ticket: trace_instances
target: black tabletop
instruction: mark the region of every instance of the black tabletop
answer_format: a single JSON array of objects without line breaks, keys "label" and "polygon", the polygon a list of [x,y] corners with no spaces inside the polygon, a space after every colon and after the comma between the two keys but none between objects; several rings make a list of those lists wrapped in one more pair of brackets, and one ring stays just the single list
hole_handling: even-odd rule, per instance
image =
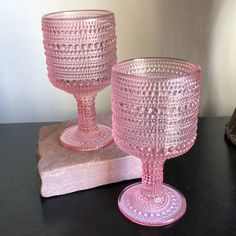
[{"label": "black tabletop", "polygon": [[122,182],[62,196],[45,199],[40,197],[36,162],[35,155],[39,127],[46,124],[40,123],[16,124],[0,124],[0,155],[1,159],[0,170],[0,235],[7,236],[16,235],[29,236],[94,235],[121,235],[130,236],[153,235],[157,236],[174,235],[236,235],[236,148],[224,139],[224,128],[228,118],[200,118],[199,123],[198,137],[194,146],[188,153],[181,157],[166,161],[164,178],[165,182],[179,189],[187,199],[187,210],[183,218],[174,224],[166,227],[146,227],[135,224],[123,217],[117,208],[117,198],[122,189],[138,180]]}]

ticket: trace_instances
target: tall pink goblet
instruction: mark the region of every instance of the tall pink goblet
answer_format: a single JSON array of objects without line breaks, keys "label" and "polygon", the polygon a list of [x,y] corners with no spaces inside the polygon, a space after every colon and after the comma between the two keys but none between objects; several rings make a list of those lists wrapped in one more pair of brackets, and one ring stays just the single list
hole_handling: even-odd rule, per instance
[{"label": "tall pink goblet", "polygon": [[124,215],[129,219],[139,224],[150,226],[161,226],[173,223],[181,217],[185,213],[186,207],[186,202],[184,196],[174,188],[163,183],[163,166],[166,159],[177,157],[187,152],[195,142],[196,136],[198,116],[200,85],[200,67],[190,62],[178,59],[166,58],[141,58],[120,62],[113,66],[112,73],[112,107],[113,135],[115,143],[124,151],[141,159],[143,171],[142,176],[142,183],[136,183],[126,188],[119,197],[118,202],[119,208]]},{"label": "tall pink goblet", "polygon": [[111,129],[105,125],[96,125],[95,96],[99,91],[110,85],[111,68],[116,63],[116,45],[115,24],[114,13],[102,10],[79,10],[77,11],[69,11],[52,13],[42,16],[42,28],[44,40],[44,45],[49,79],[54,86],[67,92],[73,94],[77,102],[78,110],[78,124],[70,127],[64,130],[60,137],[60,141],[64,147],[83,151],[96,150],[108,145],[113,142]]}]

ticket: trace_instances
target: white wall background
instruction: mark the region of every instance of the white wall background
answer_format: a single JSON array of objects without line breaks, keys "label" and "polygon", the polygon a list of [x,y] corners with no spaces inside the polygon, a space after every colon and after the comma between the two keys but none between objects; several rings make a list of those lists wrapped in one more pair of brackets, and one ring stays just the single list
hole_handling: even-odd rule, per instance
[{"label": "white wall background", "polygon": [[[1,0],[0,11],[0,123],[66,120],[76,118],[76,109],[74,100],[72,96],[53,87],[48,81],[46,69],[44,52],[42,43],[41,20],[42,15],[50,12],[73,9],[87,9],[92,8],[112,10],[116,16],[118,43],[118,60],[134,57],[147,56],[166,56],[177,57],[191,60],[201,65],[202,69],[202,91],[200,115],[207,116],[217,116],[230,115],[236,105],[236,0],[200,0],[196,1],[186,0],[108,0],[42,0],[38,1],[26,0]],[[110,113],[110,88],[99,93],[96,103],[97,113]]]}]

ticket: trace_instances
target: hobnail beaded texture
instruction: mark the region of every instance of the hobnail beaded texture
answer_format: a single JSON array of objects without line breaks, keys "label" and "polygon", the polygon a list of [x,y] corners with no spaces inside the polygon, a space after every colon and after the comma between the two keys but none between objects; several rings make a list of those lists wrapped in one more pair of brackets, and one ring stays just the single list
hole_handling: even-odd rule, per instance
[{"label": "hobnail beaded texture", "polygon": [[67,128],[60,136],[60,140],[64,147],[82,151],[95,150],[108,145],[112,142],[111,128],[105,126],[96,124],[95,98],[97,93],[101,90],[110,85],[111,67],[116,63],[116,45],[115,22],[114,15],[112,12],[101,10],[79,10],[77,11],[71,11],[52,13],[46,15],[42,17],[42,28],[44,40],[44,45],[49,79],[54,86],[67,92],[73,94],[77,102],[78,112],[78,125]]},{"label": "hobnail beaded texture", "polygon": [[179,219],[184,213],[186,209],[186,201],[182,194],[169,185],[163,184],[163,166],[166,159],[177,157],[185,153],[191,148],[195,141],[196,137],[200,92],[200,67],[190,62],[178,59],[168,58],[141,58],[120,62],[113,66],[112,73],[112,111],[113,135],[115,142],[123,151],[141,158],[143,165],[142,183],[135,184],[125,189],[121,194],[118,201],[119,208],[124,215],[131,220],[137,223],[150,226],[160,226],[170,224]]}]

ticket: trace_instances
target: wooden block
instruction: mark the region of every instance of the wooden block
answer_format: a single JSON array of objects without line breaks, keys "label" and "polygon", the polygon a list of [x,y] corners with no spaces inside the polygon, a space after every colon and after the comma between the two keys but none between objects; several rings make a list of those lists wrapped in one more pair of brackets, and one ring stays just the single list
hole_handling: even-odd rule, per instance
[{"label": "wooden block", "polygon": [[[66,122],[60,124],[45,126],[40,129],[37,154],[38,162],[38,169],[41,180],[41,185],[40,192],[43,197],[48,197],[66,194],[82,190],[88,189],[107,184],[132,179],[141,177],[141,161],[137,158],[123,153],[114,143],[106,148],[96,151],[82,152],[65,149],[59,142],[59,137],[62,130],[72,124],[72,122]],[[99,117],[98,122],[101,124],[110,125],[111,121],[111,117]]]}]

